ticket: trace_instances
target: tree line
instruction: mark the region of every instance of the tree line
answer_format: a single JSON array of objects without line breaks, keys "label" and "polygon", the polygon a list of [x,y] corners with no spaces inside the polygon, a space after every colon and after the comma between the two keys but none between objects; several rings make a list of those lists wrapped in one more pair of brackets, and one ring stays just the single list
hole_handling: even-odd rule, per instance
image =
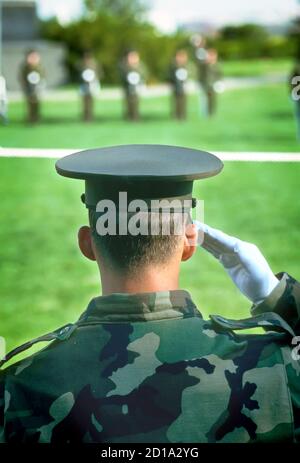
[{"label": "tree line", "polygon": [[[148,81],[153,82],[167,80],[171,62],[177,49],[186,48],[192,57],[193,51],[190,36],[186,31],[179,29],[171,34],[165,34],[160,32],[146,20],[146,14],[149,3],[145,0],[86,0],[84,12],[81,18],[67,25],[60,24],[56,18],[41,22],[41,33],[43,38],[64,43],[67,48],[66,64],[71,81],[76,81],[78,72],[78,63],[85,51],[90,50],[101,65],[103,72],[103,82],[113,84],[119,83],[119,73],[118,64],[125,52],[129,49],[136,48],[139,52],[148,72]],[[292,57],[296,52],[299,35],[293,31],[285,36],[272,35],[262,26],[254,24],[225,26],[213,37],[208,38],[208,45],[217,49],[222,60]]]}]

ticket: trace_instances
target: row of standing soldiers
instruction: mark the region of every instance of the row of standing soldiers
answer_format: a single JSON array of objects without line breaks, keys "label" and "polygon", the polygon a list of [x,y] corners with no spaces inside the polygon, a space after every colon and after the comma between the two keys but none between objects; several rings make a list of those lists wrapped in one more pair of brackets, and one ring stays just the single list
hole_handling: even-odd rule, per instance
[{"label": "row of standing soldiers", "polygon": [[[221,77],[217,61],[218,57],[216,50],[204,48],[203,42],[199,42],[195,52],[200,88],[202,113],[209,116],[216,112],[216,95]],[[121,81],[124,93],[125,108],[124,117],[130,120],[136,120],[140,119],[139,104],[140,89],[145,79],[145,68],[141,62],[139,53],[135,50],[129,50],[119,65]],[[25,61],[21,69],[21,82],[27,105],[28,121],[32,123],[37,122],[40,117],[40,95],[45,85],[45,74],[42,67],[39,53],[35,49],[27,53]],[[80,94],[82,98],[82,120],[89,121],[93,119],[93,105],[95,97],[99,94],[102,71],[91,53],[86,52],[78,68]],[[173,101],[173,116],[178,119],[185,119],[187,112],[187,84],[189,77],[188,55],[186,50],[181,49],[176,52],[169,74],[169,81],[172,87]]]}]

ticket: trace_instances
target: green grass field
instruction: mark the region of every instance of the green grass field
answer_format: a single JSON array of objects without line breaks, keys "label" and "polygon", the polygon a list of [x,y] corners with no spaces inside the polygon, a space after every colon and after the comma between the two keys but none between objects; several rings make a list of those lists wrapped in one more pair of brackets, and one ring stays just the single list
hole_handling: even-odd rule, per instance
[{"label": "green grass field", "polygon": [[[84,260],[77,249],[76,236],[78,227],[86,221],[86,212],[80,201],[83,183],[62,178],[55,173],[54,160],[38,159],[0,158],[1,225],[0,230],[0,334],[6,338],[8,350],[24,341],[78,318],[92,296],[100,294],[97,269],[94,264]],[[86,125],[77,120],[78,106],[72,102],[47,103],[44,108],[45,121],[39,126],[27,128],[22,122],[23,110],[21,103],[12,103],[10,115],[11,125],[0,129],[0,145],[13,147],[62,148],[79,148],[128,143],[162,143],[216,150],[299,151],[299,145],[295,142],[292,108],[284,85],[231,91],[221,96],[219,113],[211,122],[198,117],[196,97],[191,97],[188,122],[180,123],[169,120],[168,98],[144,100],[142,107],[144,120],[135,125],[121,120],[121,101],[99,102],[97,106],[97,121]],[[205,200],[205,220],[211,225],[246,240],[255,242],[263,251],[275,272],[285,270],[299,279],[300,239],[300,203],[298,198],[300,163],[233,163],[226,163],[223,173],[216,178],[198,182],[196,196]],[[193,259],[182,266],[181,287],[190,291],[195,301],[206,317],[210,312],[232,317],[248,317],[250,304],[234,287],[219,264],[200,248]]]},{"label": "green grass field", "polygon": [[264,76],[270,74],[285,74],[288,76],[291,71],[292,65],[291,60],[287,59],[254,59],[252,60],[244,60],[226,61],[222,62],[222,71],[225,77],[249,77]]},{"label": "green grass field", "polygon": [[10,126],[0,128],[0,146],[15,147],[58,148],[85,148],[115,144],[136,143],[162,143],[224,151],[299,151],[299,144],[296,140],[292,101],[290,101],[287,86],[282,84],[227,91],[219,97],[219,113],[210,120],[200,117],[198,95],[190,95],[188,121],[178,122],[170,119],[170,97],[146,99],[141,100],[142,121],[136,124],[122,121],[122,102],[118,100],[98,100],[95,108],[96,118],[95,122],[83,124],[80,120],[80,101],[45,102],[43,108],[43,123],[34,127],[28,127],[24,122],[24,105],[20,102],[12,102],[10,106]]}]

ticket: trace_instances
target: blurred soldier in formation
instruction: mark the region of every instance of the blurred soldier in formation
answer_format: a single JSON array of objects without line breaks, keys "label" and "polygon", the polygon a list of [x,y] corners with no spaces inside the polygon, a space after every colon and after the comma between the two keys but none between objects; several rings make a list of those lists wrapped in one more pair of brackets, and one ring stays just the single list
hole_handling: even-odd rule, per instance
[{"label": "blurred soldier in formation", "polygon": [[202,36],[198,34],[196,34],[192,36],[191,42],[195,49],[195,56],[198,66],[202,65],[206,62],[207,56],[206,39]]},{"label": "blurred soldier in formation", "polygon": [[125,56],[121,64],[121,79],[124,90],[125,96],[125,118],[135,121],[139,120],[140,117],[139,112],[139,92],[142,82],[143,75],[142,66],[140,59],[139,53],[135,50],[130,50]]},{"label": "blurred soldier in formation", "polygon": [[82,62],[80,66],[80,93],[82,97],[83,101],[83,112],[82,116],[84,121],[91,121],[93,118],[93,102],[94,98],[98,96],[100,91],[100,80],[99,80],[101,72],[97,63],[93,56],[90,52],[86,52],[83,57]]},{"label": "blurred soldier in formation", "polygon": [[201,114],[205,114],[206,116],[207,110],[206,97],[206,93],[202,83],[202,76],[206,73],[207,61],[207,54],[208,54],[206,46],[206,40],[202,35],[196,34],[192,37],[191,42],[194,47],[195,51],[195,58],[197,66],[199,84],[200,84],[199,88],[200,94],[200,110]]},{"label": "blurred soldier in formation", "polygon": [[174,103],[174,114],[177,119],[186,119],[186,84],[188,77],[188,72],[187,68],[188,58],[187,52],[184,50],[178,50],[176,53],[173,65],[171,66],[170,80],[173,87]]},{"label": "blurred soldier in formation", "polygon": [[297,138],[300,142],[300,59],[298,59],[296,63],[290,76],[289,82],[291,89],[291,96],[295,106],[295,115],[297,127]]},{"label": "blurred soldier in formation", "polygon": [[25,97],[27,105],[27,118],[29,123],[35,123],[39,121],[40,117],[40,96],[41,92],[44,87],[45,83],[45,76],[44,71],[41,65],[41,61],[39,53],[35,50],[31,50],[27,52],[25,60],[21,67],[21,71],[20,78],[21,84]]},{"label": "blurred soldier in formation", "polygon": [[6,125],[8,123],[7,110],[7,98],[6,83],[5,79],[1,74],[0,77],[0,122]]},{"label": "blurred soldier in formation", "polygon": [[199,69],[199,78],[204,94],[204,108],[206,116],[211,116],[216,113],[217,97],[217,93],[223,92],[223,86],[221,80],[221,72],[218,63],[218,55],[217,50],[213,49],[208,49],[205,61]]}]

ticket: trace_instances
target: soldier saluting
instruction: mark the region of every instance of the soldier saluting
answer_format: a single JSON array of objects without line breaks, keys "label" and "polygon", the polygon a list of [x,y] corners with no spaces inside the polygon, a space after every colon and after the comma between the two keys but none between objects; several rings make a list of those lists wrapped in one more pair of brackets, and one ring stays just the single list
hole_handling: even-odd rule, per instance
[{"label": "soldier saluting", "polygon": [[44,87],[45,83],[45,74],[41,64],[40,54],[35,50],[31,49],[26,53],[25,60],[21,67],[20,74],[20,81],[24,94],[27,106],[27,118],[28,122],[33,123],[37,123],[40,119],[40,96],[41,92]]},{"label": "soldier saluting", "polygon": [[[275,275],[257,247],[199,222],[191,223],[191,209],[197,205],[193,193],[193,182],[218,174],[224,166],[218,158],[207,152],[170,146],[152,145],[127,145],[79,152],[61,159],[55,165],[60,175],[85,181],[85,192],[82,199],[88,211],[89,225],[80,227],[78,236],[80,249],[85,257],[98,263],[103,294],[92,299],[78,320],[21,346],[6,356],[6,361],[40,341],[52,341],[49,346],[0,372],[0,441],[13,443],[24,442],[78,443],[83,442],[107,443],[152,442],[189,443],[218,442],[300,442],[300,424],[299,349],[295,350],[300,332],[300,284],[287,274]],[[191,295],[179,286],[180,263],[191,259],[198,245],[213,256],[236,286],[252,302],[251,317],[238,320],[211,314],[210,320],[204,320]],[[250,335],[244,331],[259,327],[265,328],[267,333]]]}]

